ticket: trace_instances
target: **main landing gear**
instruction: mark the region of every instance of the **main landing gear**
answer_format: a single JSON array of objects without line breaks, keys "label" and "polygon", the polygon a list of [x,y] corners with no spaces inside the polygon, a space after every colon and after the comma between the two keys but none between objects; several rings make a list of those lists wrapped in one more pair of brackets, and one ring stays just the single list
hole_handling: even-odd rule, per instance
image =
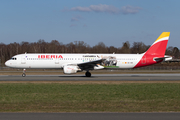
[{"label": "main landing gear", "polygon": [[91,77],[91,73],[88,71],[85,73],[86,77]]},{"label": "main landing gear", "polygon": [[26,69],[23,69],[23,72],[22,77],[26,77],[26,73],[25,75]]}]

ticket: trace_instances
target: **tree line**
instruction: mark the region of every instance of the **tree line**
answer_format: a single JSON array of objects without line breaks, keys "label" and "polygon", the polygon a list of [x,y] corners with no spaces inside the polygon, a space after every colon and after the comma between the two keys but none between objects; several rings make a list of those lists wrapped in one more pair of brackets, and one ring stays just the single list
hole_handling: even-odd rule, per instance
[{"label": "tree line", "polygon": [[[29,53],[118,53],[128,53],[126,54],[135,53],[142,53],[146,51],[150,46],[151,45],[146,45],[142,42],[134,42],[131,46],[130,43],[128,41],[124,42],[121,47],[107,46],[102,42],[100,42],[96,45],[95,46],[91,46],[86,43],[82,41],[77,41],[71,42],[67,44],[63,44],[63,43],[56,40],[52,40],[51,42],[45,42],[45,41],[41,39],[37,41],[39,42],[30,42],[32,43],[26,42],[16,43],[16,42],[8,44],[0,43],[0,55],[1,65],[4,65],[5,61],[9,59],[13,56],[17,54],[21,54],[26,52]],[[177,47],[173,47],[171,46],[166,49],[166,54],[169,55],[173,56],[173,58],[177,59],[180,57],[179,50]]]}]

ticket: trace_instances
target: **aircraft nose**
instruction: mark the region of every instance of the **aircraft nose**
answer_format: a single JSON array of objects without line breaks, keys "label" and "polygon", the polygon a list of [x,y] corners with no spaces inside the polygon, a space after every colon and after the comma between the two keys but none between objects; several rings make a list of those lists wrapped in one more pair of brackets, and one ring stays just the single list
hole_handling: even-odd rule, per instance
[{"label": "aircraft nose", "polygon": [[6,66],[9,66],[10,64],[9,60],[8,62],[7,60],[5,63]]}]

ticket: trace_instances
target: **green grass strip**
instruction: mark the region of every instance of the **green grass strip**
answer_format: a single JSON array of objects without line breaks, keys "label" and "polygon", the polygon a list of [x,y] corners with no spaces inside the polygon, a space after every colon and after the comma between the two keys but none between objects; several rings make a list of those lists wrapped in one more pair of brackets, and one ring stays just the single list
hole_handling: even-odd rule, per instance
[{"label": "green grass strip", "polygon": [[139,84],[134,83],[114,84],[68,84],[50,83],[46,84],[40,83],[0,83],[0,112],[161,112],[171,112],[169,111],[180,112],[180,83],[143,83]]}]

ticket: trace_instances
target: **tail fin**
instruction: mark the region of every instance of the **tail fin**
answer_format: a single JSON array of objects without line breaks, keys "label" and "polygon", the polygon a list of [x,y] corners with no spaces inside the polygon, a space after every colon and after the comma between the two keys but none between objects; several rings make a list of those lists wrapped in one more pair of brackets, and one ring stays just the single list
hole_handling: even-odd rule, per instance
[{"label": "tail fin", "polygon": [[166,49],[166,48],[169,38],[170,32],[163,32],[151,46],[146,52],[142,54],[142,58],[140,60],[135,66],[134,68],[145,66],[150,65],[161,62],[162,61],[166,58],[164,57]]},{"label": "tail fin", "polygon": [[151,46],[146,52],[145,54],[152,55],[158,55],[160,57],[164,57],[164,56],[166,49],[167,44],[169,39],[170,33],[171,32],[163,32]]}]

